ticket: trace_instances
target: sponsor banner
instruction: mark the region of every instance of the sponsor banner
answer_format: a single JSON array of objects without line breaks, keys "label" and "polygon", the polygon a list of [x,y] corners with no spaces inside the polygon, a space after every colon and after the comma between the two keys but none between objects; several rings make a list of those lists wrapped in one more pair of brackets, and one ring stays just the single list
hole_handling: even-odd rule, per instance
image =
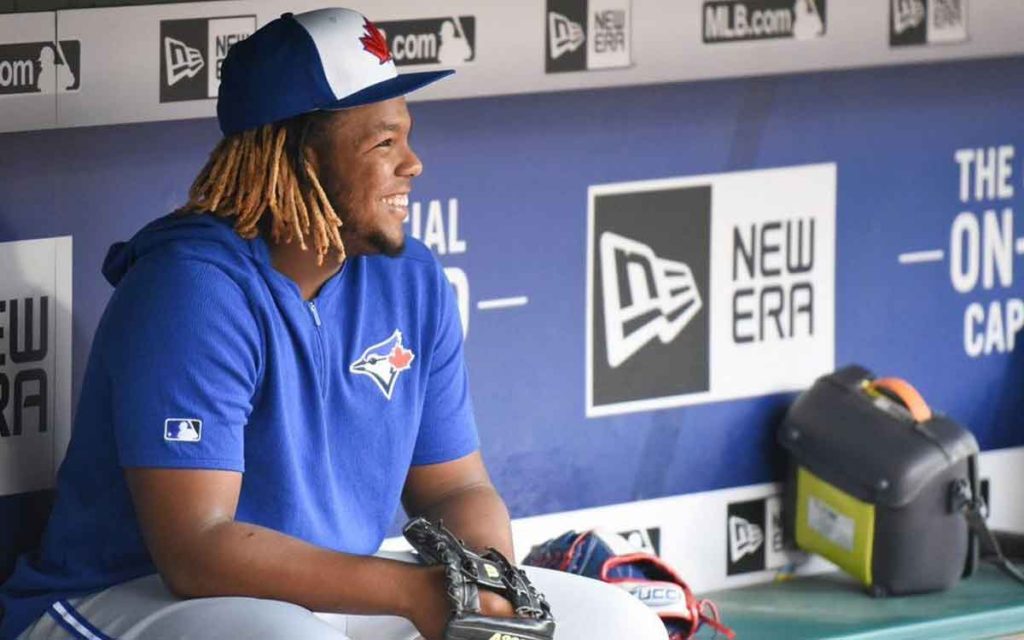
[{"label": "sponsor banner", "polygon": [[590,188],[587,287],[587,416],[595,416],[639,411],[803,389],[834,368],[835,231],[836,165],[811,165],[768,170],[595,186]]},{"label": "sponsor banner", "polygon": [[[59,43],[66,54],[65,44],[69,50],[72,43],[57,40],[53,13],[23,13],[19,14],[0,15],[0,132],[51,127],[56,124],[56,94],[59,87],[75,86],[67,82],[70,66],[65,58],[56,51]],[[80,73],[80,56],[75,61],[75,79]],[[74,44],[76,55],[80,46],[77,40]]]},{"label": "sponsor banner", "polygon": [[624,530],[616,532],[627,540],[637,550],[657,556],[661,556],[661,547],[660,543],[661,533],[661,527],[647,527],[645,528]]},{"label": "sponsor banner", "polygon": [[[620,533],[645,551],[654,553],[675,567],[696,593],[772,581],[782,576],[819,574],[839,569],[825,559],[792,548],[782,535],[782,483],[769,483],[514,519],[512,525],[517,560],[522,561],[532,547],[572,530],[581,531],[598,528]],[[981,453],[978,467],[991,491],[989,526],[1005,530],[1024,530],[1024,488],[1019,480],[1019,471],[1024,465],[1024,446]],[[402,537],[385,539],[381,548],[387,551],[406,551],[411,548]],[[644,538],[658,542],[644,548]]]},{"label": "sponsor banner", "polygon": [[0,271],[4,276],[0,281],[0,496],[51,488],[70,436],[71,400],[71,330],[72,304],[71,290],[72,242],[70,237],[40,240],[0,243]]},{"label": "sponsor banner", "polygon": [[[423,5],[412,0],[392,0],[385,8],[365,1],[352,5],[386,27],[397,65],[409,71],[424,67],[461,67],[458,75],[409,95],[411,101],[659,83],[931,61],[1014,55],[1023,52],[1024,12],[1008,12],[996,2],[970,5],[971,39],[966,39],[967,3],[962,0],[921,0],[925,15],[917,28],[913,3],[890,20],[893,0],[871,10],[840,13],[826,11],[827,0],[707,0],[689,4],[671,0],[650,0],[635,8],[629,0],[545,0],[543,13],[523,3],[471,4],[462,0],[424,18],[406,19],[424,12]],[[184,3],[66,10],[53,13],[0,15],[0,43],[80,43],[80,89],[58,94],[51,105],[41,98],[13,106],[23,96],[0,96],[0,130],[24,130],[53,126],[82,126],[214,116],[218,63],[231,39],[252,26],[212,22],[240,16],[256,17],[256,28],[286,11],[296,12],[326,6],[321,0],[222,0],[216,3]],[[772,39],[789,41],[802,38],[816,39],[813,55],[794,55],[790,46],[762,46],[754,57],[747,47],[709,47],[704,44]],[[900,28],[897,41],[961,42],[956,48],[901,47],[898,55],[877,37],[882,22]],[[161,23],[194,21],[181,36],[161,34]],[[46,33],[32,36],[23,16],[37,16]],[[524,55],[481,57],[480,44],[495,51],[522,51]],[[538,38],[544,40],[544,50],[525,55]],[[632,64],[634,44],[642,52],[643,64]],[[71,66],[55,63],[58,80]],[[606,68],[611,73],[562,73]],[[638,9],[645,20],[633,20]],[[60,38],[52,31],[56,19]]]},{"label": "sponsor banner", "polygon": [[476,48],[476,17],[471,15],[452,16],[393,21],[377,21],[377,26],[385,35],[396,67],[419,65],[439,65],[447,67],[457,66],[474,60]]},{"label": "sponsor banner", "polygon": [[774,39],[788,39],[807,40],[823,37],[827,31],[826,8],[827,0],[704,0],[702,8],[703,14],[703,42],[710,44],[715,43]]},{"label": "sponsor banner", "polygon": [[[521,562],[533,547],[571,530],[579,532],[596,529],[619,533],[639,550],[657,555],[677,569],[695,592],[767,581],[780,571],[796,574],[820,573],[833,567],[826,560],[809,558],[806,554],[781,545],[780,485],[764,484],[731,489],[685,495],[516,519],[512,524],[517,558]],[[741,572],[729,572],[727,568],[732,540],[724,527],[717,525],[735,516],[734,505],[754,505],[751,526],[757,526],[771,537],[761,537],[755,550],[751,539],[746,542],[752,550],[745,557],[759,557],[759,564]],[[400,537],[386,539],[381,549],[390,551],[409,550],[409,544]]]},{"label": "sponsor banner", "polygon": [[968,0],[890,0],[890,45],[896,47],[901,46],[965,42],[968,37],[967,20]]},{"label": "sponsor banner", "polygon": [[60,92],[77,91],[80,85],[80,42],[76,40],[47,40],[49,41],[0,44],[0,96],[34,94],[54,94]]},{"label": "sponsor banner", "polygon": [[727,504],[726,529],[727,550],[726,559],[726,574],[730,576],[757,571],[780,569],[787,564],[787,556],[783,538],[782,511],[782,495],[772,495],[767,497]]},{"label": "sponsor banner", "polygon": [[247,15],[181,20],[163,20],[160,24],[160,102],[171,102],[187,100],[216,99],[219,87],[221,66],[231,46],[249,36],[257,29],[256,15]]},{"label": "sponsor banner", "polygon": [[992,146],[951,150],[949,158],[955,181],[948,188],[948,227],[931,237],[945,237],[946,246],[912,247],[898,255],[898,264],[927,278],[939,271],[945,277],[950,291],[960,302],[961,315],[952,322],[959,326],[963,353],[972,360],[1005,356],[1018,350],[1019,333],[1024,326],[1024,299],[1016,282],[1024,249],[1024,227],[1014,205],[1017,198],[1019,176],[1024,169],[1024,159],[1011,143]]},{"label": "sponsor banner", "polygon": [[630,67],[631,63],[631,0],[547,0],[546,25],[546,73]]},{"label": "sponsor banner", "polygon": [[[820,558],[814,558],[781,543],[781,485],[770,483],[697,493],[524,518],[512,521],[516,553],[521,561],[532,547],[570,530],[581,531],[596,528],[627,534],[641,530],[657,532],[659,556],[678,570],[694,591],[698,593],[714,589],[747,585],[770,580],[781,573],[802,575],[818,573],[832,569],[832,564]],[[752,538],[746,538],[745,555],[739,558],[746,571],[730,571],[733,540],[725,525],[737,516],[736,505],[746,505],[750,524],[760,528],[759,544]],[[745,531],[748,536],[756,535],[752,528]],[[757,560],[757,565],[750,564],[751,557]]]}]

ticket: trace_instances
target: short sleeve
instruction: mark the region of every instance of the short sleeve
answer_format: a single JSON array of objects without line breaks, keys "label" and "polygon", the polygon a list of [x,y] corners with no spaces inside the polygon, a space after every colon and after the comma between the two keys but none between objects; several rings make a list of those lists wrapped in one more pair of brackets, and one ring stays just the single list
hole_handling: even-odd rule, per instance
[{"label": "short sleeve", "polygon": [[259,377],[261,340],[259,329],[242,290],[225,273],[210,264],[188,261],[163,261],[159,264],[138,264],[127,274],[112,298],[97,345],[110,378],[112,393],[112,418],[119,462],[126,467],[200,468],[244,471],[244,428],[247,423]]},{"label": "short sleeve", "polygon": [[468,376],[464,360],[462,327],[452,286],[439,268],[439,321],[434,344],[421,421],[412,461],[413,465],[433,464],[458,459],[475,451],[480,447],[469,387]]}]

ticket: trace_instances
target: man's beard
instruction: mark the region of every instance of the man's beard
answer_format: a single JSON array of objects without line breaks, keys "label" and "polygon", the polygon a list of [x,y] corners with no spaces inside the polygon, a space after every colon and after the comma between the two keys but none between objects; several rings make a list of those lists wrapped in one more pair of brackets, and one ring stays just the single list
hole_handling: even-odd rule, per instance
[{"label": "man's beard", "polygon": [[[346,210],[335,206],[335,210],[345,221],[340,228],[344,245],[357,238],[362,241],[358,245],[364,245],[371,250],[366,253],[380,254],[390,257],[398,257],[404,252],[406,244],[404,232],[397,241],[391,239],[380,230],[375,230],[368,233],[364,232],[362,225],[352,221]],[[341,215],[344,211],[345,215]]]},{"label": "man's beard", "polygon": [[404,235],[400,240],[396,241],[390,239],[381,232],[377,231],[370,234],[366,239],[368,244],[375,248],[379,253],[392,258],[400,256],[404,251],[406,246]]}]

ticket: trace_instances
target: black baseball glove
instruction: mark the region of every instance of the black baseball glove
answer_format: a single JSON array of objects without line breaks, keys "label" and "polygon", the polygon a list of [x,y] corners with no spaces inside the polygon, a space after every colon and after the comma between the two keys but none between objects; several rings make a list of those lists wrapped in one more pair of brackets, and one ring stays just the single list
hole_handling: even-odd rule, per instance
[{"label": "black baseball glove", "polygon": [[[405,537],[416,550],[425,564],[444,566],[451,613],[445,632],[445,640],[551,640],[554,634],[555,624],[548,603],[529,581],[522,569],[515,566],[499,552],[491,547],[481,555],[471,551],[440,523],[436,525],[423,518],[414,518],[402,529]],[[494,592],[510,601],[516,613],[515,617],[491,617],[480,614],[479,588]]]}]

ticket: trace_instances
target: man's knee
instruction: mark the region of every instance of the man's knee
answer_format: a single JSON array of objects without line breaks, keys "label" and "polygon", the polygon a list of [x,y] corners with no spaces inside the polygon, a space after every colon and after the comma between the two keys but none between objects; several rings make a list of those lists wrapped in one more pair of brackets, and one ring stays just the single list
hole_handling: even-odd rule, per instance
[{"label": "man's knee", "polygon": [[557,625],[556,638],[587,638],[591,640],[609,640],[627,638],[634,640],[664,640],[666,633],[665,628],[656,614],[638,600],[620,588],[592,579],[562,572],[527,566],[526,571],[531,581],[546,597],[551,606]]},{"label": "man's knee", "polygon": [[288,639],[319,640],[348,640],[345,634],[317,617],[305,608],[290,603],[252,598],[219,597],[187,600],[169,607],[137,626],[129,637],[159,640],[166,638],[200,637],[219,638],[245,638],[255,640],[284,640]]}]

